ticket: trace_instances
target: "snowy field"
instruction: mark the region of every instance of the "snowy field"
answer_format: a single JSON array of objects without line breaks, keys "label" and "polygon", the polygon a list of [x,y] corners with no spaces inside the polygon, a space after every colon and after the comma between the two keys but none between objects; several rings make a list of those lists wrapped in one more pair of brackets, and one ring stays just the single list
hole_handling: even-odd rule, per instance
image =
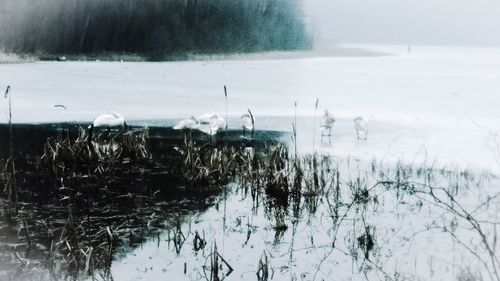
[{"label": "snowy field", "polygon": [[[333,145],[321,148],[342,158],[349,157],[366,160],[403,161],[423,161],[437,165],[451,165],[480,170],[487,169],[498,173],[500,169],[500,154],[498,130],[500,130],[500,48],[462,48],[414,47],[409,54],[406,46],[363,46],[371,51],[393,54],[386,56],[361,56],[331,57],[323,55],[280,59],[267,55],[259,60],[239,59],[201,61],[151,63],[103,62],[42,62],[23,64],[0,64],[0,87],[13,86],[13,122],[37,122],[71,120],[90,120],[98,114],[111,110],[122,113],[128,120],[152,120],[144,123],[171,125],[176,119],[211,111],[225,112],[223,85],[228,87],[230,124],[232,128],[239,126],[238,116],[250,108],[256,117],[258,129],[274,129],[291,131],[294,111],[294,101],[298,103],[300,151],[309,151],[313,145],[313,120],[315,99],[319,98],[319,116],[325,108],[332,110],[338,120]],[[364,116],[371,122],[368,141],[356,141],[351,118],[359,115]],[[63,103],[68,109],[68,113],[52,106]],[[6,102],[1,102],[0,109],[7,116]]]}]

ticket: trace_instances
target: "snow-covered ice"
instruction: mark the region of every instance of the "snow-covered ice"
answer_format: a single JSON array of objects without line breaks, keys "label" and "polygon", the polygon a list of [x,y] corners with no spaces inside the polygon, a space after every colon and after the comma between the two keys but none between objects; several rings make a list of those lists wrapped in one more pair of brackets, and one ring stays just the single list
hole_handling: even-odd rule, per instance
[{"label": "snow-covered ice", "polygon": [[[407,53],[407,46],[364,46],[374,51],[394,54],[389,56],[347,57],[314,57],[278,59],[170,62],[156,63],[98,62],[45,62],[0,65],[0,87],[13,86],[13,121],[18,122],[38,122],[62,120],[91,120],[99,114],[113,110],[122,113],[127,120],[165,120],[164,124],[173,125],[176,120],[209,111],[225,112],[223,85],[228,85],[230,117],[238,117],[250,108],[258,121],[256,129],[275,129],[291,131],[295,100],[298,105],[300,150],[310,150],[312,146],[314,103],[319,98],[318,117],[327,108],[333,111],[337,119],[334,142],[331,148],[322,148],[342,157],[347,156],[367,160],[376,159],[436,162],[440,164],[500,171],[500,110],[500,48],[412,47],[412,53]],[[365,116],[370,124],[368,141],[356,140],[352,119],[356,116]],[[7,102],[1,102],[0,109],[7,121]],[[64,104],[68,111],[52,107],[56,104]],[[229,127],[239,127],[239,121],[229,122]]]}]

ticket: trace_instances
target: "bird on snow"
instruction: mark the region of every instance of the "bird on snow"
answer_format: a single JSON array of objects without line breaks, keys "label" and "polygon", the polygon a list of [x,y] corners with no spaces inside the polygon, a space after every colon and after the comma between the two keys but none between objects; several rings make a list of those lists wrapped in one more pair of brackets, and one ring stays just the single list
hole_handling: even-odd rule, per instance
[{"label": "bird on snow", "polygon": [[333,126],[336,121],[332,113],[331,113],[327,110],[326,109],[324,113],[322,116],[320,121],[321,137],[321,144],[323,141],[323,137],[327,136],[329,140],[329,143],[331,143],[332,130]]},{"label": "bird on snow", "polygon": [[364,135],[364,139],[366,140],[367,139],[368,129],[368,125],[366,120],[362,117],[358,116],[359,117],[354,118],[354,122],[355,128],[357,134],[357,138],[360,139],[360,134]]}]

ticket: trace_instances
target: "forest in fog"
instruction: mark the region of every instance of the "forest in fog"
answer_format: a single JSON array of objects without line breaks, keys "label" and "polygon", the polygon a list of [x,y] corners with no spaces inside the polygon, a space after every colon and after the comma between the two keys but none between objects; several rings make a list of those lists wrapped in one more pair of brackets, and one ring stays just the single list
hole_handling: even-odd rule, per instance
[{"label": "forest in fog", "polygon": [[0,47],[3,51],[21,54],[60,54],[71,55],[134,54],[141,55],[153,60],[158,60],[179,55],[192,54],[213,54],[278,50],[302,49],[310,47],[311,39],[307,34],[303,15],[298,0],[14,0],[0,0]]}]

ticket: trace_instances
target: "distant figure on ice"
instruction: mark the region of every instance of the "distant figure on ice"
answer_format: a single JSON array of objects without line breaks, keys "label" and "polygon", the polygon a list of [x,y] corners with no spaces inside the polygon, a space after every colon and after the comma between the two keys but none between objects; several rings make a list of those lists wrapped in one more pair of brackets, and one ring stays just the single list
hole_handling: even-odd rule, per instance
[{"label": "distant figure on ice", "polygon": [[336,121],[333,115],[327,110],[326,109],[323,115],[322,115],[320,123],[321,135],[321,143],[323,143],[323,139],[326,135],[328,138],[330,144],[331,142],[332,130],[333,126]]},{"label": "distant figure on ice", "polygon": [[355,129],[357,134],[357,138],[360,139],[360,134],[363,135],[365,140],[367,139],[368,129],[368,125],[366,120],[362,117],[358,116],[359,117],[354,118]]}]

